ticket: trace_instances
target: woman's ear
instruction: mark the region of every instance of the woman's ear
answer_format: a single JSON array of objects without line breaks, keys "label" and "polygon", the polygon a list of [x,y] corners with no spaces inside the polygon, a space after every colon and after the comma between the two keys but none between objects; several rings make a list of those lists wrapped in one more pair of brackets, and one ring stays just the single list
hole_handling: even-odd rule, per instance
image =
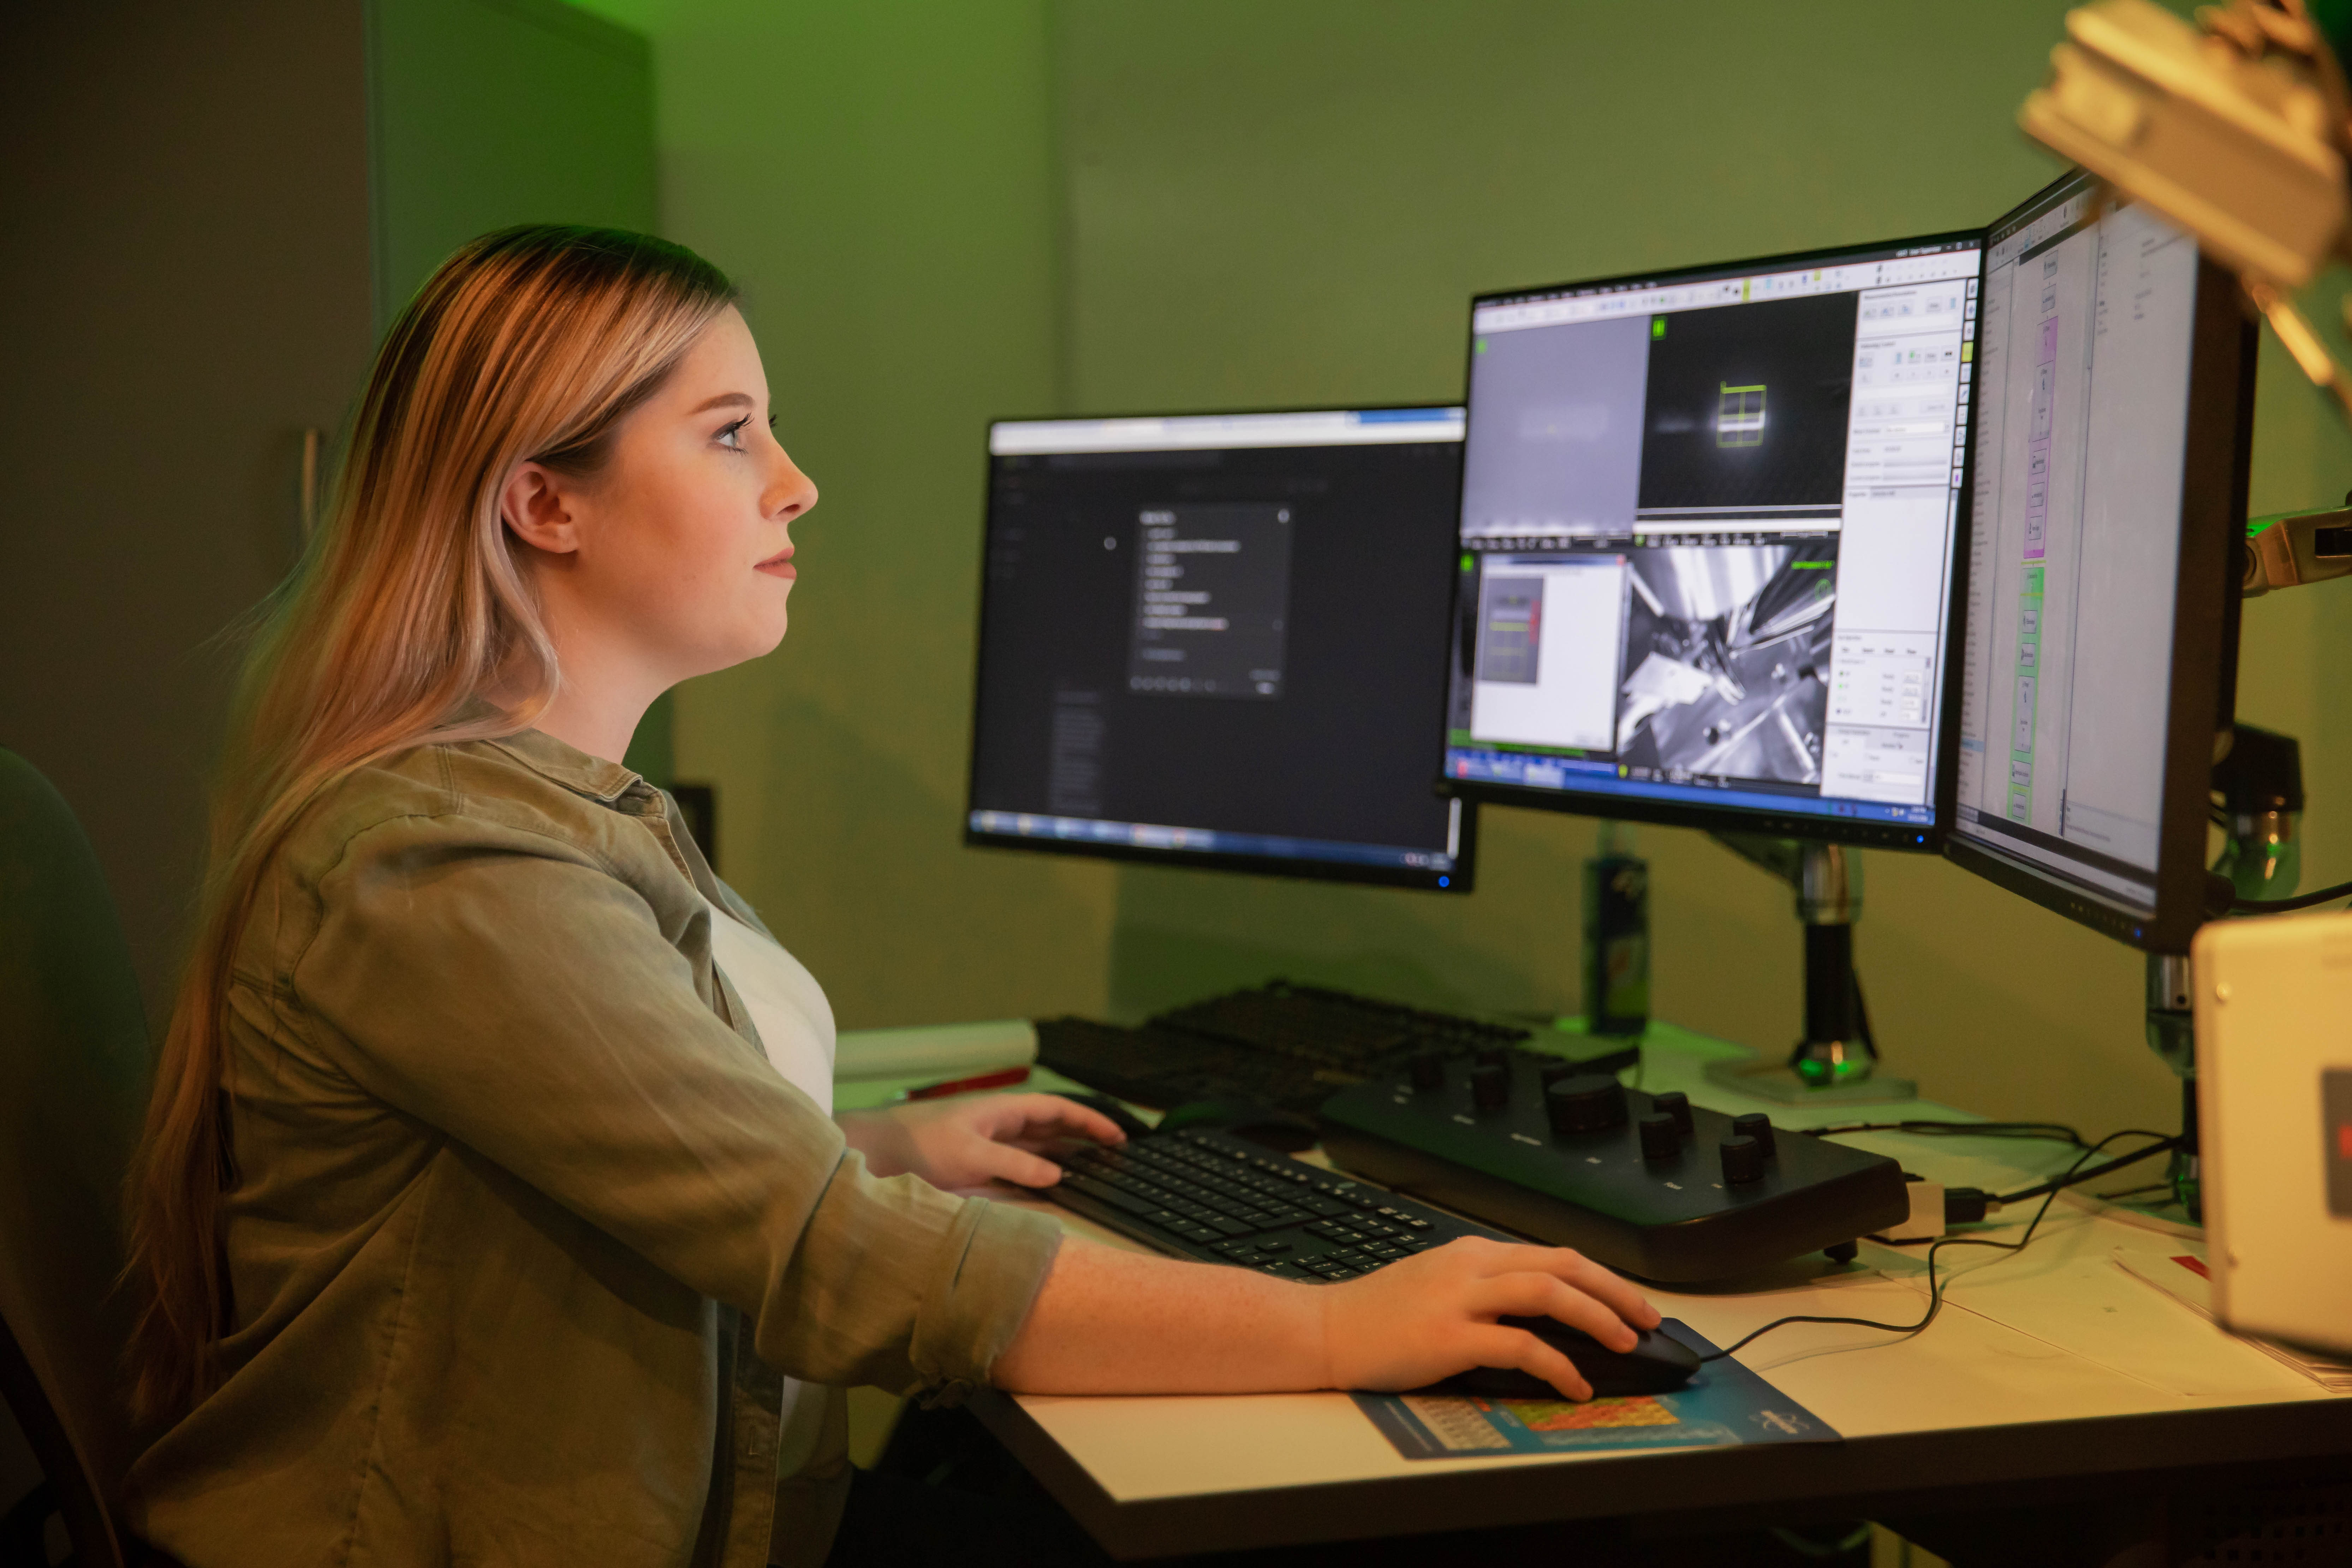
[{"label": "woman's ear", "polygon": [[551,554],[574,553],[579,548],[578,525],[570,499],[559,486],[558,475],[536,462],[520,464],[500,490],[499,513],[508,529],[525,543]]}]

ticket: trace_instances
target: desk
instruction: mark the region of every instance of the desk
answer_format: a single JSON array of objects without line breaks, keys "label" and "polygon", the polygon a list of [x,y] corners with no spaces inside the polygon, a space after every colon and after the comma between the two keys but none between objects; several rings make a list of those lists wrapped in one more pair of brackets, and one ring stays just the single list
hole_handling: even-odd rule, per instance
[{"label": "desk", "polygon": [[[2221,1332],[2113,1262],[2116,1248],[2173,1256],[2196,1244],[2060,1201],[2023,1254],[1946,1249],[1947,1307],[1927,1333],[1906,1338],[1859,1328],[1797,1324],[1763,1338],[1738,1357],[1845,1435],[1844,1444],[1404,1461],[1342,1394],[1132,1397],[979,1396],[979,1417],[1110,1552],[1126,1558],[1540,1521],[1661,1520],[1695,1532],[1814,1516],[1900,1520],[1982,1508],[2149,1494],[2231,1466],[2242,1479],[2352,1454],[2352,1403]],[[1865,1244],[1861,1260],[1843,1269],[1815,1257],[1740,1293],[1655,1289],[1658,1307],[1720,1344],[1779,1317],[1807,1312],[1915,1321],[1926,1306],[1922,1251]],[[2060,1146],[1872,1133],[1853,1139],[1949,1184],[2013,1190],[2072,1160]],[[1645,1052],[1645,1089],[1680,1089],[1716,1110],[1769,1110],[1781,1127],[1958,1115],[1933,1103],[1818,1109],[1749,1103],[1703,1079],[1704,1047]],[[1071,1232],[1120,1246],[1120,1237],[1047,1205]]]}]

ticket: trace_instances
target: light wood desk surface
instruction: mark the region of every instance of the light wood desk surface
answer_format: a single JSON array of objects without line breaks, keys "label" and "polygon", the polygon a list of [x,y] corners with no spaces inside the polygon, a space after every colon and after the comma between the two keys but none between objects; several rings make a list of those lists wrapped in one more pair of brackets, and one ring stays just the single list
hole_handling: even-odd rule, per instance
[{"label": "light wood desk surface", "polygon": [[[2352,1402],[2208,1323],[2116,1262],[2118,1249],[2166,1257],[2202,1251],[2200,1242],[2088,1211],[2062,1198],[2022,1254],[1947,1247],[1937,1261],[1948,1280],[1944,1310],[1926,1332],[1907,1337],[1853,1326],[1790,1325],[1759,1340],[1738,1358],[1842,1432],[1845,1444],[1405,1461],[1343,1394],[1120,1397],[982,1396],[980,1415],[1107,1547],[1122,1557],[1373,1536],[1469,1525],[1678,1513],[1728,1521],[1834,1507],[1870,1518],[1991,1487],[2019,1496],[2036,1483],[2074,1484],[2223,1461],[2252,1464],[2352,1452]],[[1840,1268],[1817,1255],[1738,1291],[1652,1290],[1658,1307],[1720,1345],[1791,1313],[1916,1321],[1927,1307],[1923,1248],[1864,1245],[1859,1262]],[[2012,1191],[2065,1166],[2074,1155],[2060,1144],[1864,1133],[1850,1141],[1900,1158],[1908,1171],[1948,1184]],[[1934,1103],[1801,1109],[1743,1100],[1704,1079],[1701,1050],[1652,1048],[1642,1087],[1681,1089],[1718,1110],[1769,1110],[1781,1127],[1959,1116]],[[1047,1204],[1071,1232],[1120,1246],[1120,1237]],[[2013,1239],[2034,1205],[2020,1205],[1987,1235]]]}]

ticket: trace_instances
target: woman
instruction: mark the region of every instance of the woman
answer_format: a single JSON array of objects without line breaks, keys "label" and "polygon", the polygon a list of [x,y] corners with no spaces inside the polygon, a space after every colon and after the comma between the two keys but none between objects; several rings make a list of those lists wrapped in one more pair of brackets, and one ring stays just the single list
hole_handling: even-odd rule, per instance
[{"label": "woman", "polygon": [[161,1433],[131,1478],[141,1532],[190,1564],[818,1563],[856,1499],[838,1387],[867,1383],[950,1402],[979,1384],[1062,1393],[1411,1387],[1475,1364],[1517,1365],[1587,1396],[1566,1358],[1496,1317],[1548,1312],[1621,1346],[1658,1315],[1627,1285],[1568,1251],[1463,1241],[1329,1288],[1070,1243],[1040,1215],[940,1189],[1056,1177],[1032,1148],[1052,1136],[1118,1137],[1101,1116],[1042,1094],[981,1099],[917,1114],[828,1118],[833,1026],[821,992],[698,856],[668,799],[615,763],[653,699],[678,681],[772,652],[784,634],[794,573],[789,527],[817,498],[771,433],[765,373],[726,279],[682,248],[624,233],[532,226],[486,237],[446,262],[394,328],[372,373],[329,526],[257,639],[215,814],[210,897],[163,1055],[133,1193],[134,1270],[153,1293],[132,1352],[141,1412]]}]

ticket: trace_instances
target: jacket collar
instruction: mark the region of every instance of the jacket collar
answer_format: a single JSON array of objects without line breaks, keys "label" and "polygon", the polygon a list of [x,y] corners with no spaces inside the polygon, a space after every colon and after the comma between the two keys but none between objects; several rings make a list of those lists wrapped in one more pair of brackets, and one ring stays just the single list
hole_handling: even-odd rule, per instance
[{"label": "jacket collar", "polygon": [[537,730],[528,729],[489,742],[528,768],[575,792],[611,805],[641,780],[638,775],[621,764],[593,756]]}]

